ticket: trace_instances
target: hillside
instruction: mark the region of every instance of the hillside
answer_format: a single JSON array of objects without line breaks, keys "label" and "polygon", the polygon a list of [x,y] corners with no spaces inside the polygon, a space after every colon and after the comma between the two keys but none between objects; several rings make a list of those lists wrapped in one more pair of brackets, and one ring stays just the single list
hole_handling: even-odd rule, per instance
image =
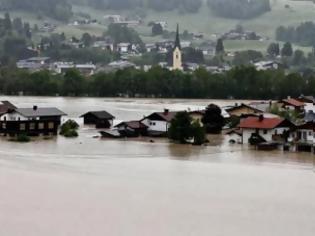
[{"label": "hillside", "polygon": [[[304,21],[313,21],[314,17],[315,4],[310,1],[271,0],[272,11],[264,14],[256,18],[248,20],[237,20],[218,17],[207,8],[205,1],[203,6],[197,14],[179,14],[178,11],[164,12],[159,12],[148,10],[144,19],[144,23],[136,28],[143,38],[145,42],[150,42],[155,41],[159,38],[151,38],[151,29],[146,25],[151,21],[166,21],[168,24],[168,29],[171,31],[175,29],[176,23],[180,23],[182,30],[187,30],[194,33],[201,32],[205,34],[206,38],[210,38],[212,34],[218,34],[223,33],[233,28],[238,24],[243,25],[245,29],[255,31],[261,35],[270,38],[272,42],[275,37],[275,29],[279,26],[297,25]],[[33,24],[40,24],[44,21],[52,21],[58,24],[57,32],[64,32],[69,36],[77,35],[82,35],[82,33],[87,32],[94,34],[102,34],[106,28],[106,23],[104,19],[104,15],[115,14],[120,14],[126,16],[134,15],[136,12],[118,11],[109,11],[97,10],[89,7],[73,6],[74,15],[85,13],[98,20],[103,24],[99,25],[79,26],[72,26],[64,24],[48,18],[39,19],[35,14],[28,13],[21,11],[10,12],[13,17],[19,16]],[[226,43],[228,49],[248,48],[265,50],[268,41],[262,42],[244,42],[234,41]],[[284,7],[287,5],[291,6],[288,8]]]}]

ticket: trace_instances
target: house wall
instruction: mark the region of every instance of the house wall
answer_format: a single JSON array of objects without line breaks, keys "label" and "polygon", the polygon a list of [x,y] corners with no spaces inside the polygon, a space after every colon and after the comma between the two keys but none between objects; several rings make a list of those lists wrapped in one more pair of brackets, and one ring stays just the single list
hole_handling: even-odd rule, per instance
[{"label": "house wall", "polygon": [[0,117],[0,121],[19,121],[17,120],[25,121],[29,119],[25,117],[16,112],[12,112],[14,113],[7,113],[3,115]]},{"label": "house wall", "polygon": [[304,129],[299,129],[301,130],[297,130],[294,135],[294,138],[300,138],[299,140],[300,142],[313,143],[315,142],[315,135],[313,131],[312,130]]},{"label": "house wall", "polygon": [[[273,138],[274,135],[280,135],[284,133],[284,131],[288,131],[290,129],[288,128],[275,128],[277,129],[273,129],[267,130],[259,129],[257,130],[257,134],[258,134],[268,142],[274,141]],[[249,141],[248,141],[252,134],[256,133],[256,129],[243,129],[243,144],[249,144]]]},{"label": "house wall", "polygon": [[152,131],[155,132],[153,131],[162,132],[167,132],[169,128],[169,123],[165,121],[158,121],[154,120],[146,119],[141,122],[148,127],[148,132]]},{"label": "house wall", "polygon": [[235,133],[231,134],[228,135],[228,139],[229,141],[233,140],[237,143],[242,143],[242,137],[239,135]]},{"label": "house wall", "polygon": [[312,103],[305,103],[305,105],[304,109],[306,113],[310,111],[311,111],[315,112],[315,105]]}]

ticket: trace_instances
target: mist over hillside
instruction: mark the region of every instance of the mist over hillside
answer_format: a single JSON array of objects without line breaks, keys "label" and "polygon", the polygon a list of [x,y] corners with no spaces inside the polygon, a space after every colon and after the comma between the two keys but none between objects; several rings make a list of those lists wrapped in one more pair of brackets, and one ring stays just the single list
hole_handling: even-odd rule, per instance
[{"label": "mist over hillside", "polygon": [[16,0],[0,0],[0,9],[8,11],[15,10],[23,10],[40,14],[47,15],[58,20],[65,21],[69,20],[72,15],[72,4],[89,6],[96,9],[111,10],[141,10],[145,11],[149,9],[160,12],[169,11],[173,11],[175,10],[182,14],[187,13],[198,13],[203,4],[209,7],[209,11],[213,12],[217,15],[228,18],[238,18],[238,19],[254,17],[270,10],[270,4],[269,0],[206,0],[129,0],[22,0],[24,1]]}]

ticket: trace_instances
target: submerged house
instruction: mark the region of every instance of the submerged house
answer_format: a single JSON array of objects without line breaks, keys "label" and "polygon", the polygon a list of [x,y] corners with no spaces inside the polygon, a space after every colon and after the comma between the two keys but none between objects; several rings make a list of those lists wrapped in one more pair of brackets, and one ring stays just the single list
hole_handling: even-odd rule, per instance
[{"label": "submerged house", "polygon": [[113,124],[113,120],[116,118],[114,116],[106,111],[91,111],[86,113],[81,116],[80,117],[84,119],[84,124],[89,125],[95,125],[97,129],[98,128],[111,128]]},{"label": "submerged house", "polygon": [[171,112],[167,109],[165,109],[164,112],[155,112],[143,118],[140,122],[148,127],[147,131],[149,136],[162,136],[166,135],[170,127],[171,122],[174,118],[178,112]]},{"label": "submerged house", "polygon": [[242,143],[245,144],[252,143],[249,141],[253,138],[260,140],[262,142],[275,142],[280,141],[278,142],[286,141],[289,137],[289,132],[294,128],[294,124],[289,121],[285,119],[279,118],[267,118],[262,115],[258,117],[249,117],[241,120],[239,127],[242,132]]},{"label": "submerged house", "polygon": [[56,108],[40,108],[35,106],[32,108],[17,108],[8,110],[6,113],[1,115],[0,120],[0,133],[6,135],[14,136],[20,134],[25,134],[29,136],[50,135],[56,135],[58,131],[61,121],[62,116],[66,116],[65,113]]},{"label": "submerged house", "polygon": [[115,126],[122,137],[133,137],[146,136],[147,134],[148,127],[144,124],[139,121],[130,121],[126,122],[122,122]]},{"label": "submerged house", "polygon": [[230,117],[241,117],[255,115],[263,114],[263,111],[254,107],[241,103],[243,104],[236,104],[235,106],[231,107],[225,108],[225,111],[228,113]]}]

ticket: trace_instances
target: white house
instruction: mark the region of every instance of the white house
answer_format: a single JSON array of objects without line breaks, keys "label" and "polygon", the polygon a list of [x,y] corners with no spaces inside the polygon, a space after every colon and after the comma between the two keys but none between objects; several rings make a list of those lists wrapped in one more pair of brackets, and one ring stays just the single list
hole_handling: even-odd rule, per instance
[{"label": "white house", "polygon": [[178,113],[176,112],[170,112],[169,110],[165,109],[164,112],[157,112],[153,113],[150,115],[143,118],[140,122],[147,126],[148,128],[147,130],[149,135],[156,136],[160,136],[165,135],[168,131],[172,120],[175,116]]},{"label": "white house", "polygon": [[83,64],[76,64],[72,62],[57,62],[53,64],[53,69],[56,73],[61,74],[66,72],[67,70],[72,69],[76,69],[85,75],[92,75],[95,73],[96,67],[95,65],[91,63]]},{"label": "white house", "polygon": [[289,121],[278,117],[272,118],[267,118],[262,115],[258,117],[249,117],[241,120],[239,127],[242,132],[242,143],[248,144],[251,137],[255,136],[260,138],[266,142],[278,141],[282,141],[288,138],[288,132],[295,126]]},{"label": "white house", "polygon": [[309,122],[307,123],[306,123],[297,127],[296,131],[291,135],[292,139],[293,140],[302,143],[306,143],[313,144],[315,141],[314,123],[313,122]]}]

